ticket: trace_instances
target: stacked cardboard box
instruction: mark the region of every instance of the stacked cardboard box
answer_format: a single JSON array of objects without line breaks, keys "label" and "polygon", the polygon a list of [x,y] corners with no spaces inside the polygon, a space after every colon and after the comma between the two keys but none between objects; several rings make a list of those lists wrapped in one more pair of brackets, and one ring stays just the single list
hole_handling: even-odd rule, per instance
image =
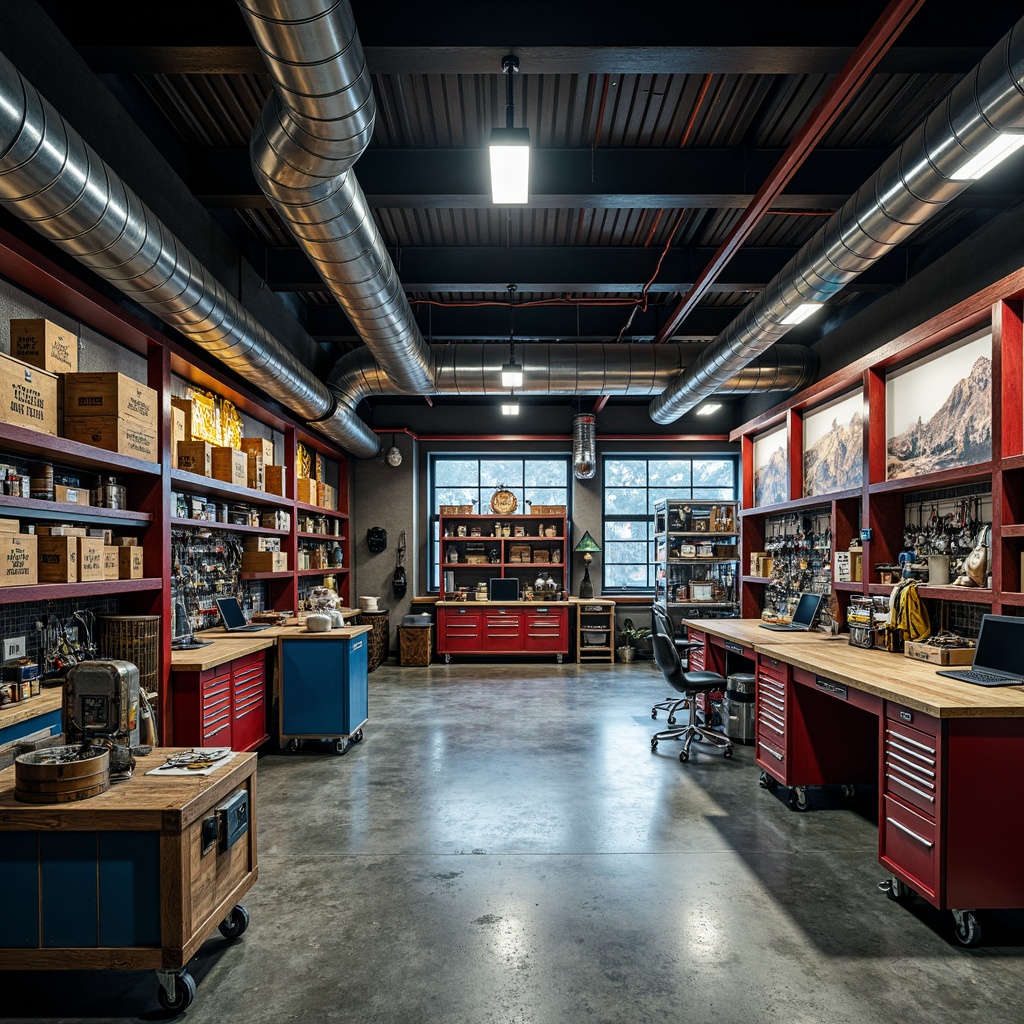
[{"label": "stacked cardboard box", "polygon": [[0,353],[0,423],[37,431],[53,436],[58,434],[58,376],[28,363]]},{"label": "stacked cardboard box", "polygon": [[38,581],[37,554],[37,536],[30,534],[21,534],[19,519],[0,519],[0,587],[8,587],[24,585],[35,585]]},{"label": "stacked cardboard box", "polygon": [[65,437],[118,453],[153,462],[159,461],[157,442],[157,394],[155,390],[119,372],[90,373],[66,373],[63,377],[63,429]]}]

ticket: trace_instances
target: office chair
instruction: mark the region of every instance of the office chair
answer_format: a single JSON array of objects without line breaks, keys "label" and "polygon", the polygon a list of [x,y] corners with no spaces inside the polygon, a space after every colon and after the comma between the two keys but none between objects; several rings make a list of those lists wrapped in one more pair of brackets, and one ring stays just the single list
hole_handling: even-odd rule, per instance
[{"label": "office chair", "polygon": [[695,737],[722,750],[724,758],[732,758],[733,748],[727,736],[699,723],[697,717],[696,696],[700,693],[706,693],[726,688],[726,678],[715,672],[685,670],[672,637],[662,632],[656,632],[651,636],[654,659],[669,684],[686,698],[689,709],[689,719],[687,725],[656,732],[651,739],[652,751],[657,749],[659,741],[665,739],[683,739],[683,748],[678,757],[683,764],[689,760],[691,743]]},{"label": "office chair", "polygon": [[[689,653],[693,648],[703,646],[700,641],[692,641],[678,637],[670,616],[665,609],[655,604],[652,608],[652,635],[660,632],[672,637],[680,658],[684,670],[688,668],[688,659]],[[675,715],[678,710],[688,708],[688,700],[685,696],[675,698],[667,698],[652,705],[651,714],[652,719],[657,719],[658,711],[665,711],[668,715],[668,724],[671,726],[677,724]]]}]

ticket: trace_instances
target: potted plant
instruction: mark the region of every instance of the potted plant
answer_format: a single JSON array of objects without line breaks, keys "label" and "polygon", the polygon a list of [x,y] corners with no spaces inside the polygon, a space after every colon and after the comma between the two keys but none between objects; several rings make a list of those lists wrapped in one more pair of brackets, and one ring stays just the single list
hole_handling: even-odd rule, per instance
[{"label": "potted plant", "polygon": [[648,628],[636,627],[628,617],[623,623],[620,633],[622,644],[616,648],[619,661],[626,663],[633,662],[636,650],[636,642],[650,637],[652,631]]}]

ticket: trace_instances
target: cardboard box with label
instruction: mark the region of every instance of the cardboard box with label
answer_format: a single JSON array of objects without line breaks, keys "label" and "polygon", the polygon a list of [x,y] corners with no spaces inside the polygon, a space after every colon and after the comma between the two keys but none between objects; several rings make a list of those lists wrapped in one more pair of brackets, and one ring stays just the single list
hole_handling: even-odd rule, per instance
[{"label": "cardboard box with label", "polygon": [[272,440],[264,438],[243,438],[240,441],[241,450],[245,451],[249,456],[256,455],[261,456],[265,467],[274,464],[274,444]]},{"label": "cardboard box with label", "polygon": [[281,549],[281,538],[277,537],[273,537],[256,536],[254,537],[246,537],[243,541],[243,550],[249,552],[279,552]]},{"label": "cardboard box with label", "polygon": [[298,478],[297,483],[297,492],[296,497],[298,501],[312,505],[317,505],[317,483],[315,480],[306,478]]},{"label": "cardboard box with label", "polygon": [[72,487],[58,484],[54,484],[54,491],[55,501],[88,506],[90,505],[90,493],[88,488],[78,486]]},{"label": "cardboard box with label", "polygon": [[142,579],[144,574],[143,551],[141,546],[117,546],[118,555],[119,579]]},{"label": "cardboard box with label", "polygon": [[110,451],[150,462],[159,462],[156,429],[128,416],[122,417],[106,416],[84,416],[64,417],[64,437]]},{"label": "cardboard box with label", "polygon": [[83,582],[99,581],[104,579],[104,544],[102,539],[83,537],[77,538],[78,550],[78,564],[79,580]]},{"label": "cardboard box with label", "polygon": [[37,547],[39,539],[35,535],[6,532],[0,532],[0,587],[8,587],[38,584],[38,556]]},{"label": "cardboard box with label", "polygon": [[38,583],[73,583],[79,580],[78,545],[81,538],[70,536],[39,536],[37,542]]},{"label": "cardboard box with label", "polygon": [[207,477],[212,476],[212,446],[206,441],[185,440],[178,443],[178,466],[179,470]]},{"label": "cardboard box with label", "polygon": [[186,433],[185,414],[183,410],[176,406],[172,405],[171,414],[171,462],[172,468],[178,468],[178,445],[180,441],[188,440]]},{"label": "cardboard box with label", "polygon": [[66,423],[69,418],[102,416],[120,419],[129,418],[149,428],[155,436],[157,425],[158,395],[155,390],[122,373],[112,372],[97,372],[69,373],[63,379],[64,388],[63,411]]},{"label": "cardboard box with label", "polygon": [[211,477],[237,486],[246,487],[248,479],[248,457],[245,452],[228,446],[218,446],[211,449]]},{"label": "cardboard box with label", "polygon": [[975,648],[949,648],[930,645],[924,642],[906,641],[904,648],[904,655],[909,658],[941,666],[970,666],[973,662]]},{"label": "cardboard box with label", "polygon": [[58,379],[56,375],[22,361],[0,353],[0,423],[41,432],[53,436],[57,436]]},{"label": "cardboard box with label", "polygon": [[103,550],[103,566],[104,572],[102,577],[106,580],[116,580],[120,578],[119,567],[119,550],[116,546],[108,545],[104,545]]},{"label": "cardboard box with label", "polygon": [[265,478],[265,464],[262,455],[249,453],[246,455],[247,461],[247,486],[252,489],[263,491]]},{"label": "cardboard box with label", "polygon": [[337,510],[337,490],[332,486],[318,482],[317,485],[317,503],[320,507],[331,510]]},{"label": "cardboard box with label", "polygon": [[10,320],[10,354],[17,358],[52,373],[73,373],[78,371],[78,336],[73,332],[42,318]]}]

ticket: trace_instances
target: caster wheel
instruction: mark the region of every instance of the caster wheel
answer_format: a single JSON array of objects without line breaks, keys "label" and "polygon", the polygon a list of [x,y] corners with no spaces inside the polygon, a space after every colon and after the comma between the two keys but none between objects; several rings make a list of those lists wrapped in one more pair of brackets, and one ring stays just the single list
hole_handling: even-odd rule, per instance
[{"label": "caster wheel", "polygon": [[847,785],[843,785],[841,789],[842,795],[846,800],[853,800],[856,795],[856,787],[848,784]]},{"label": "caster wheel", "polygon": [[361,742],[363,738],[363,733],[362,729],[358,729],[356,733],[352,735],[351,739],[353,743]]},{"label": "caster wheel", "polygon": [[344,755],[348,750],[350,745],[349,741],[344,738],[339,738],[334,743],[334,751],[339,755]]},{"label": "caster wheel", "polygon": [[451,660],[451,655],[449,654],[445,654],[444,658],[445,664],[450,664]]},{"label": "caster wheel", "polygon": [[954,934],[958,943],[966,947],[973,947],[979,945],[981,940],[981,929],[976,917],[972,911],[954,912],[955,921]]},{"label": "caster wheel", "polygon": [[174,981],[174,989],[173,996],[161,985],[158,991],[158,998],[161,1005],[165,1010],[172,1012],[178,1012],[190,1006],[196,995],[196,982],[187,971],[183,970],[176,974]]},{"label": "caster wheel", "polygon": [[806,811],[810,805],[805,787],[794,787],[790,792],[789,802],[790,807],[798,811]]},{"label": "caster wheel", "polygon": [[894,876],[892,876],[887,883],[882,883],[885,887],[886,893],[888,898],[893,901],[902,904],[909,903],[913,898],[913,891],[906,885]]},{"label": "caster wheel", "polygon": [[301,741],[298,739],[291,739],[287,745],[287,750],[292,753],[296,753],[300,751]]},{"label": "caster wheel", "polygon": [[668,724],[673,727],[676,723],[676,719],[673,715],[668,718]]},{"label": "caster wheel", "polygon": [[218,927],[222,935],[229,939],[235,939],[241,936],[247,928],[249,923],[249,914],[243,905],[239,904],[234,906]]},{"label": "caster wheel", "polygon": [[724,748],[723,757],[727,759],[731,759],[734,752],[732,746],[727,746],[729,747]]},{"label": "caster wheel", "polygon": [[773,792],[778,789],[779,783],[775,778],[765,771],[762,770],[759,777],[759,786]]},{"label": "caster wheel", "polygon": [[563,655],[557,653],[556,658],[556,663],[559,664],[559,665],[563,663]]},{"label": "caster wheel", "polygon": [[658,745],[658,741],[656,738],[652,738],[651,743],[651,747],[652,751],[657,749]]},{"label": "caster wheel", "polygon": [[690,757],[688,750],[682,750],[679,755],[679,759],[681,763],[685,763],[689,761]]},{"label": "caster wheel", "polygon": [[657,719],[657,709],[652,709],[651,716],[652,719]]}]

